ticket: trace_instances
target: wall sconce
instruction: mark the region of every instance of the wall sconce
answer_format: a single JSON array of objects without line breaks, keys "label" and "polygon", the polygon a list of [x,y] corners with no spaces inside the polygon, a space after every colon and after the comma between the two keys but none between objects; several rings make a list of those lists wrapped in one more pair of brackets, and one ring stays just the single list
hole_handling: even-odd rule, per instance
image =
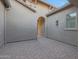
[{"label": "wall sconce", "polygon": [[26,0],[22,0],[25,2],[26,2]]},{"label": "wall sconce", "polygon": [[59,21],[57,19],[56,21],[56,26],[60,25],[59,24]]},{"label": "wall sconce", "polygon": [[10,0],[1,0],[5,7],[6,8],[10,8],[11,7]]}]

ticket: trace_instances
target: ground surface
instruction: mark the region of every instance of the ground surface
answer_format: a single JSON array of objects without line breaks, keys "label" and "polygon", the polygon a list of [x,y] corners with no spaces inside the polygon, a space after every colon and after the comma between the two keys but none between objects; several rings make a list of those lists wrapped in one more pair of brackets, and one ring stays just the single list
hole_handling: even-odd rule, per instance
[{"label": "ground surface", "polygon": [[77,59],[77,47],[72,46],[59,42],[57,42],[57,41],[45,38],[41,37],[43,38],[38,38],[38,40],[25,41],[21,42],[11,43],[8,44],[4,47],[0,49],[0,59]]}]

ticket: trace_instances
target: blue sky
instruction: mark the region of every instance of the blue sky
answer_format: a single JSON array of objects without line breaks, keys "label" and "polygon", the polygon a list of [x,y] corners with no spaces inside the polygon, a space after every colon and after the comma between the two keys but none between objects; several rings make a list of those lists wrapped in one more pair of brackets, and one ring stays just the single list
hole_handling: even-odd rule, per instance
[{"label": "blue sky", "polygon": [[65,4],[65,6],[70,3],[69,2],[68,0],[43,0],[46,2],[52,5],[53,5],[58,8],[62,8]]}]

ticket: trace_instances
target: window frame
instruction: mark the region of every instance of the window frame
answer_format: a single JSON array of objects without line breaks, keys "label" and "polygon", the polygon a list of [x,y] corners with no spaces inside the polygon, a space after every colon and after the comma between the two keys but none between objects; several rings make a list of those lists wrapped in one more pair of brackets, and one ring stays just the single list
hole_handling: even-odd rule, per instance
[{"label": "window frame", "polygon": [[[65,30],[69,31],[73,31],[78,30],[78,19],[77,12],[70,12],[72,13],[68,13],[66,16],[65,28]],[[75,21],[75,27],[71,28],[67,28],[67,22],[66,24],[67,20],[67,16],[71,14],[74,13],[76,13],[76,17],[75,15],[76,19],[74,19]]]}]

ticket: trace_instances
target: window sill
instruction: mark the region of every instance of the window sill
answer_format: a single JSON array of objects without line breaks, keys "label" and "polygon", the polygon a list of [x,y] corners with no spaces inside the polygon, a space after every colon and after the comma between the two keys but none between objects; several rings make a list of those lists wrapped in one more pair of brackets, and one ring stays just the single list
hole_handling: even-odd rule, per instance
[{"label": "window sill", "polygon": [[63,30],[68,31],[77,31],[79,29],[75,28],[66,28]]}]

